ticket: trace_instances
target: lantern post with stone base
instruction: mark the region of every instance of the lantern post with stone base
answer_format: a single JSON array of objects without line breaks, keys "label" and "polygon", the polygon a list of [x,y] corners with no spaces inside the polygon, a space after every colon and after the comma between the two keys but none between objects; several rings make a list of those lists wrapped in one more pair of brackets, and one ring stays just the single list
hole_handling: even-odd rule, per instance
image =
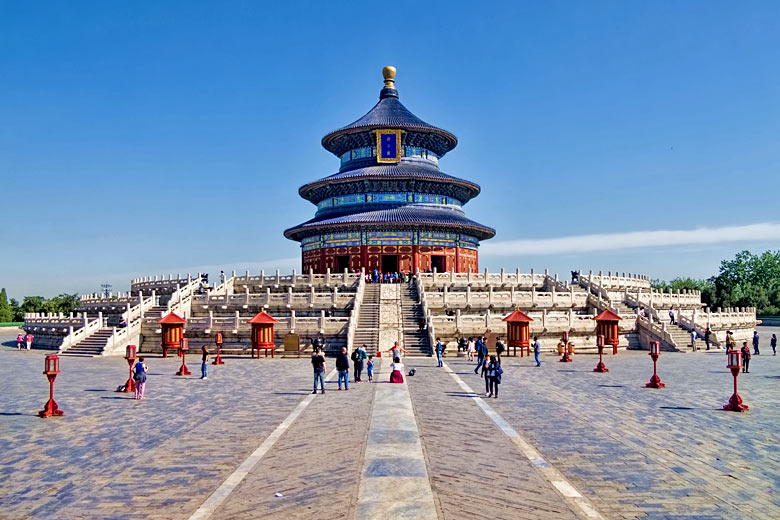
[{"label": "lantern post with stone base", "polygon": [[191,373],[188,369],[185,362],[186,354],[188,347],[188,339],[183,337],[180,341],[179,354],[182,359],[182,363],[179,369],[176,373],[176,375],[181,376],[191,375]]},{"label": "lantern post with stone base", "polygon": [[650,380],[645,386],[647,388],[663,388],[667,385],[661,382],[660,378],[657,374],[657,361],[660,356],[660,343],[657,341],[650,341],[650,350],[649,354],[653,360],[654,366],[654,371],[653,375]]},{"label": "lantern post with stone base", "polygon": [[53,385],[57,375],[60,373],[59,366],[59,357],[56,355],[47,355],[45,358],[45,368],[43,372],[47,377],[50,387],[50,397],[42,410],[38,412],[38,416],[42,418],[56,416],[64,416],[64,412],[60,410],[56,402],[53,397]]},{"label": "lantern post with stone base", "polygon": [[597,335],[597,345],[599,356],[599,362],[596,366],[593,371],[596,372],[610,372],[603,362],[603,351],[604,347],[605,339],[603,335]]},{"label": "lantern post with stone base", "polygon": [[742,412],[749,410],[749,406],[744,404],[737,390],[737,377],[742,367],[741,358],[741,351],[732,348],[728,353],[729,364],[726,366],[731,370],[733,378],[733,394],[726,405],[722,408],[727,411]]},{"label": "lantern post with stone base", "polygon": [[126,348],[126,354],[125,358],[128,364],[129,368],[129,377],[127,381],[124,385],[120,386],[117,391],[122,392],[135,392],[135,382],[133,378],[133,364],[136,358],[136,345],[128,345]]}]

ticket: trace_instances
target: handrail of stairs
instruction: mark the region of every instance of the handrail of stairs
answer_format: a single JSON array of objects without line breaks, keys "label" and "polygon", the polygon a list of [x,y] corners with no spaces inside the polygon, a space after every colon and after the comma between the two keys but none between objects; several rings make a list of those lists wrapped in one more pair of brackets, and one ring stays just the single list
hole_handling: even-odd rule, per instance
[{"label": "handrail of stairs", "polygon": [[673,337],[669,333],[666,328],[666,324],[662,322],[654,322],[646,317],[638,316],[637,319],[637,328],[643,328],[669,345],[674,350],[679,350],[679,348]]},{"label": "handrail of stairs", "polygon": [[347,349],[350,355],[354,347],[354,338],[357,327],[357,323],[359,318],[359,313],[363,299],[365,288],[365,276],[361,276],[358,281],[358,285],[354,300],[354,304],[350,316],[347,334]]},{"label": "handrail of stairs", "polygon": [[85,326],[75,330],[70,326],[68,335],[64,336],[62,342],[59,347],[59,353],[61,353],[97,332],[103,325],[103,321],[102,313],[99,313],[98,317],[93,320],[87,322]]},{"label": "handrail of stairs", "polygon": [[429,355],[435,343],[435,331],[432,318],[429,310],[423,283],[422,282],[422,278],[418,275],[421,273],[417,273],[414,278],[415,286],[416,284],[422,312],[425,319],[428,337]]}]

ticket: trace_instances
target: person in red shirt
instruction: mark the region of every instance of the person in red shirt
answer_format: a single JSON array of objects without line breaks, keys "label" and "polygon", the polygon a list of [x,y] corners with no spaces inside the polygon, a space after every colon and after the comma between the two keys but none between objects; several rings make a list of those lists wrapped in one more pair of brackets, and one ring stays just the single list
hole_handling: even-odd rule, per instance
[{"label": "person in red shirt", "polygon": [[29,332],[26,336],[26,350],[30,350],[33,343],[33,335],[30,333]]}]

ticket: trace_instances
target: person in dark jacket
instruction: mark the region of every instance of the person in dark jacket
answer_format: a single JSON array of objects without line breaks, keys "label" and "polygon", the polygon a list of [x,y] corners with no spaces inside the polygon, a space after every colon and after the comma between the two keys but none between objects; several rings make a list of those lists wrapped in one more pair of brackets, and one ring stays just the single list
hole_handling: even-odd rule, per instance
[{"label": "person in dark jacket", "polygon": [[324,373],[326,368],[325,363],[325,359],[318,347],[314,352],[312,356],[311,362],[313,366],[314,382],[314,388],[312,394],[316,394],[317,383],[319,380],[321,391],[324,395]]},{"label": "person in dark jacket", "polygon": [[706,346],[706,350],[710,350],[710,343],[712,331],[708,326],[705,331],[704,338]]},{"label": "person in dark jacket", "polygon": [[479,373],[479,369],[485,365],[486,359],[488,352],[484,337],[477,339],[476,349],[478,358],[477,366],[474,371],[475,374]]},{"label": "person in dark jacket", "polygon": [[742,355],[743,359],[743,373],[749,373],[749,365],[751,357],[751,353],[747,341],[744,341],[741,350]]},{"label": "person in dark jacket", "polygon": [[442,355],[446,347],[439,337],[436,340],[437,342],[435,346],[435,351],[437,359],[437,367],[443,367]]},{"label": "person in dark jacket", "polygon": [[336,368],[338,372],[338,390],[342,390],[342,379],[344,384],[345,390],[348,390],[348,380],[349,364],[349,360],[346,347],[343,347],[341,353],[337,355],[336,360]]},{"label": "person in dark jacket", "polygon": [[501,364],[501,356],[506,349],[505,350],[505,345],[501,342],[499,338],[496,338],[495,351],[496,349],[496,358],[499,365]]},{"label": "person in dark jacket", "polygon": [[759,335],[757,331],[754,331],[754,334],[752,339],[752,343],[754,351],[753,354],[758,355],[760,355],[759,348]]},{"label": "person in dark jacket", "polygon": [[773,352],[773,356],[776,356],[776,352],[777,342],[776,334],[772,334],[772,338],[770,340],[770,347],[772,348]]},{"label": "person in dark jacket", "polygon": [[487,368],[485,376],[488,389],[487,398],[491,397],[498,398],[498,387],[501,381],[501,376],[503,372],[500,364],[497,360],[497,356],[490,356],[490,361],[487,365]]},{"label": "person in dark jacket", "polygon": [[361,346],[363,347],[358,347],[352,354],[352,360],[354,364],[354,382],[362,382],[362,373],[364,366],[364,362],[367,357],[366,345]]}]

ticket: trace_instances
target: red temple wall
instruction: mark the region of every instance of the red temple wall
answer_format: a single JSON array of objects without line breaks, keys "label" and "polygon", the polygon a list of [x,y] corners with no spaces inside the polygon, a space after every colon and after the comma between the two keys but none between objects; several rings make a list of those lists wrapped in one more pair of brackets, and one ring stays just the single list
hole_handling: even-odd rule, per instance
[{"label": "red temple wall", "polygon": [[367,271],[382,270],[382,255],[398,255],[398,271],[427,271],[432,269],[432,256],[444,256],[445,270],[449,271],[453,269],[457,272],[479,272],[478,255],[478,250],[456,247],[415,246],[407,245],[387,245],[381,246],[375,245],[367,246],[358,246],[322,248],[302,252],[302,264],[303,272],[307,272],[311,269],[316,273],[324,273],[328,268],[333,272],[341,271],[338,267],[338,256],[349,256],[349,269],[360,270],[363,266]]}]

